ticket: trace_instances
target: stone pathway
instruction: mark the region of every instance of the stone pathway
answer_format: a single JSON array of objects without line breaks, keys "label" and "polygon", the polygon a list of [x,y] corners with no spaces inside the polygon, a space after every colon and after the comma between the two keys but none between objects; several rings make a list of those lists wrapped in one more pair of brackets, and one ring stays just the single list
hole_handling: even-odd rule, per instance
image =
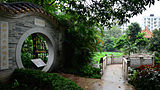
[{"label": "stone pathway", "polygon": [[100,90],[134,90],[132,86],[128,84],[125,83],[122,76],[122,64],[111,64],[113,65],[108,65],[105,70],[104,73],[104,74],[101,79],[103,79],[101,80],[105,83],[102,85],[102,89]]},{"label": "stone pathway", "polygon": [[59,74],[61,75],[71,80],[72,80],[85,90],[135,90],[132,86],[125,83],[124,82],[122,75],[122,64],[111,64],[113,65],[108,65],[105,70],[104,73],[104,74],[101,79],[97,79],[85,78],[76,76],[69,74]]}]

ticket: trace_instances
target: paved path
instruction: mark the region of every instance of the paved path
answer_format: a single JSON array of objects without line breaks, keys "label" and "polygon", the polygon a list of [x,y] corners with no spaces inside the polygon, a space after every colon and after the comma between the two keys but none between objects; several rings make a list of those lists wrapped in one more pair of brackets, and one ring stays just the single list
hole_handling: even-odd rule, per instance
[{"label": "paved path", "polygon": [[71,80],[72,80],[85,90],[134,90],[131,85],[129,85],[125,84],[122,76],[122,64],[114,64],[110,65],[107,65],[107,66],[101,79],[95,79],[80,77],[69,74],[60,74],[63,76]]},{"label": "paved path", "polygon": [[103,80],[104,84],[102,86],[102,90],[133,90],[133,88],[129,85],[124,82],[122,75],[122,64],[111,64],[113,65],[108,65],[105,70],[104,73],[104,74],[101,79]]}]

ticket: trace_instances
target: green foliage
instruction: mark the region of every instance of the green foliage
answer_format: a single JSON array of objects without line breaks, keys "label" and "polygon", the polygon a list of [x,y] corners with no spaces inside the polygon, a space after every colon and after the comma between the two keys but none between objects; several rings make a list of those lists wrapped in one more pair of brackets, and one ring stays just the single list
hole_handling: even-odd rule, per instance
[{"label": "green foliage", "polygon": [[92,63],[95,64],[98,62],[100,62],[100,58],[104,57],[107,53],[107,55],[109,58],[111,55],[112,54],[117,58],[124,55],[122,54],[124,53],[118,52],[95,52],[94,55]]},{"label": "green foliage", "polygon": [[133,70],[132,74],[129,75],[129,80],[130,78],[129,82],[131,82],[136,79],[137,74],[138,76],[139,71]]},{"label": "green foliage", "polygon": [[159,43],[160,45],[160,28],[159,30],[155,29],[157,30],[153,30],[153,36],[150,40],[149,49],[151,51],[160,52],[160,48]]},{"label": "green foliage", "polygon": [[13,74],[11,79],[7,86],[1,85],[0,88],[2,90],[11,90],[9,89],[18,90],[23,90],[21,89],[26,90],[82,90],[81,88],[72,81],[67,79],[63,77],[58,75],[58,74],[51,73],[47,73],[40,71],[31,70],[27,69],[16,69]]},{"label": "green foliage", "polygon": [[[80,18],[77,20],[79,21],[83,20],[88,22],[88,24],[92,25],[96,23],[101,23],[99,24],[109,26],[112,24],[117,22],[118,19],[119,23],[119,24],[123,24],[125,22],[130,20],[128,19],[134,16],[134,15],[138,15],[138,14],[143,12],[147,8],[144,6],[150,5],[155,3],[155,0],[139,0],[141,1],[128,0],[124,1],[120,0],[107,0],[109,1],[103,0],[89,0],[91,1],[85,0],[0,0],[3,2],[11,2],[22,1],[26,1],[31,2],[38,5],[42,7],[46,10],[52,13],[61,12],[73,14],[77,13],[78,14]],[[116,22],[111,22],[111,21],[115,21]]]},{"label": "green foliage", "polygon": [[[65,40],[64,44],[65,50],[66,60],[65,64],[67,68],[71,68],[71,67],[76,70],[73,71],[79,71],[81,66],[82,67],[90,63],[93,56],[93,52],[97,50],[101,50],[100,45],[102,43],[101,37],[102,26],[110,26],[114,24],[118,19],[119,23],[117,24],[121,24],[129,20],[129,18],[133,17],[133,16],[138,14],[145,10],[145,6],[153,4],[155,0],[142,0],[138,1],[130,0],[125,1],[119,0],[92,0],[88,5],[88,0],[21,0],[24,1],[28,1],[40,6],[53,15],[58,19],[60,24],[62,24],[66,30]],[[3,0],[3,2],[9,2],[12,0]],[[100,28],[101,31],[96,30]],[[20,1],[18,0],[14,0],[14,2],[16,1]]]},{"label": "green foliage", "polygon": [[113,47],[114,45],[114,41],[122,35],[122,32],[118,26],[111,26],[113,27],[109,29],[104,31],[104,35],[102,39],[104,43],[103,47],[104,49],[104,51],[115,51],[117,50]]},{"label": "green foliage", "polygon": [[136,90],[159,90],[160,88],[159,83],[160,85],[159,81],[160,83],[159,78],[160,78],[158,73],[156,72],[151,72],[143,71],[136,75],[136,78],[132,79],[134,80],[129,82],[134,85],[136,88]]},{"label": "green foliage", "polygon": [[99,38],[100,36],[98,32],[100,32],[94,28],[94,26],[90,28],[89,29],[85,23],[85,25],[82,23],[78,23],[76,24],[72,27],[71,28],[73,29],[69,29],[67,33],[66,31],[66,39],[64,45],[65,43],[65,48],[66,54],[65,52],[66,60],[66,64],[65,62],[66,67],[73,67],[77,70],[84,66],[85,65],[89,64],[90,63],[93,56],[93,52],[97,50],[98,49],[100,49],[100,42]]},{"label": "green foliage", "polygon": [[129,40],[128,36],[126,35],[122,35],[121,37],[114,42],[115,43],[114,47],[118,49],[122,49],[120,50],[125,54],[131,54],[129,53],[134,52],[138,49],[137,48],[134,43],[133,45]]},{"label": "green foliage", "polygon": [[152,65],[142,65],[138,67],[134,70],[133,71],[129,77],[130,78],[129,83],[135,86],[136,90],[159,90],[160,88],[160,71],[159,69],[160,65],[155,65],[157,66],[152,67]]},{"label": "green foliage", "polygon": [[145,50],[147,50],[149,42],[149,40],[148,39],[144,37],[145,33],[140,33],[140,31],[136,37],[135,44],[135,45],[138,49],[137,53],[138,52],[140,53],[143,52]]},{"label": "green foliage", "polygon": [[99,68],[95,68],[90,65],[85,65],[87,66],[82,67],[80,71],[80,75],[84,77],[91,78],[99,78],[100,80],[101,76],[101,73],[100,75],[101,70]]},{"label": "green foliage", "polygon": [[155,53],[155,58],[156,62],[159,62],[160,60],[160,29],[156,30],[158,29],[154,30],[153,31],[153,37],[150,39],[149,44],[149,51],[151,51]]},{"label": "green foliage", "polygon": [[[36,68],[37,69],[35,65],[31,62],[31,59],[35,59],[33,52],[33,44],[34,46],[33,41],[32,35],[31,35],[27,37],[22,46],[21,53],[21,57],[23,65],[25,68]],[[46,45],[47,45],[45,39],[40,35],[38,33],[36,38],[41,39],[35,42],[37,42],[36,46],[38,47],[35,49],[40,50],[44,50],[44,46],[40,44],[43,44],[41,43],[45,44],[46,49],[48,52],[48,49]],[[46,63],[48,60],[48,54],[47,52],[45,57],[44,54],[45,53],[38,53],[38,58],[40,58]],[[42,40],[42,42],[39,41]]]},{"label": "green foliage", "polygon": [[127,33],[126,35],[123,35],[113,43],[115,43],[115,46],[114,47],[118,49],[120,49],[126,54],[137,53],[141,53],[146,50],[148,43],[149,42],[147,38],[144,37],[144,33],[139,32],[141,31],[141,29],[138,23],[132,23],[130,24],[132,25],[128,26]]},{"label": "green foliage", "polygon": [[35,65],[31,62],[31,59],[33,59],[33,43],[32,36],[31,35],[27,37],[22,46],[21,53],[21,57],[23,65],[25,68],[31,68]]},{"label": "green foliage", "polygon": [[140,25],[136,22],[134,23],[130,23],[132,24],[128,26],[126,33],[127,35],[130,39],[129,38],[130,42],[135,43],[135,41],[137,38],[136,37],[141,30],[141,29]]}]

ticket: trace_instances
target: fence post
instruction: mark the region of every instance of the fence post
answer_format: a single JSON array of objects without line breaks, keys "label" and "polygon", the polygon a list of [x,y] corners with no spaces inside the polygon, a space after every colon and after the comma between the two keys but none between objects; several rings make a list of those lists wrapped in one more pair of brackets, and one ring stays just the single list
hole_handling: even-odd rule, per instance
[{"label": "fence post", "polygon": [[103,76],[103,58],[101,58],[100,60],[101,66],[100,68],[102,73]]},{"label": "fence post", "polygon": [[106,58],[106,67],[107,65],[108,58],[107,54],[105,54]]},{"label": "fence post", "polygon": [[103,69],[105,69],[106,65],[106,63],[105,65],[106,60],[103,56]]},{"label": "fence post", "polygon": [[140,65],[144,64],[142,62],[144,61],[143,56],[140,56]]},{"label": "fence post", "polygon": [[155,66],[155,59],[153,54],[152,59],[152,66]]},{"label": "fence post", "polygon": [[112,53],[111,56],[111,65],[113,63],[114,57]]}]

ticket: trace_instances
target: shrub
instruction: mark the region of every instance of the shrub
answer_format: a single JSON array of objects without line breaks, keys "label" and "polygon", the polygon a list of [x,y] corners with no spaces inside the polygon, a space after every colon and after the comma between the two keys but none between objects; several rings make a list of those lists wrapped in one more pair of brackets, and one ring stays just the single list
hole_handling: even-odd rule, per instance
[{"label": "shrub", "polygon": [[142,65],[138,67],[131,73],[132,74],[128,77],[130,77],[129,83],[130,83],[136,87],[136,90],[160,90],[160,74],[159,67],[160,65],[155,65],[157,66],[152,67],[152,65]]},{"label": "shrub", "polygon": [[90,65],[87,65],[83,67],[82,68],[80,71],[80,75],[85,77],[92,78],[101,78],[101,73],[100,75],[101,70],[99,68],[95,68]]},{"label": "shrub", "polygon": [[47,73],[40,71],[25,69],[16,69],[13,74],[9,82],[9,84],[7,88],[3,86],[1,87],[0,88],[1,89],[3,90],[4,89],[6,90],[7,89],[24,90],[82,90],[81,88],[72,81],[67,79],[63,77],[58,75],[58,74],[51,73]]},{"label": "shrub", "polygon": [[156,71],[160,72],[160,64],[156,64],[155,66],[149,65],[141,65],[136,68],[137,69],[141,71],[143,70],[147,70],[147,69]]}]

